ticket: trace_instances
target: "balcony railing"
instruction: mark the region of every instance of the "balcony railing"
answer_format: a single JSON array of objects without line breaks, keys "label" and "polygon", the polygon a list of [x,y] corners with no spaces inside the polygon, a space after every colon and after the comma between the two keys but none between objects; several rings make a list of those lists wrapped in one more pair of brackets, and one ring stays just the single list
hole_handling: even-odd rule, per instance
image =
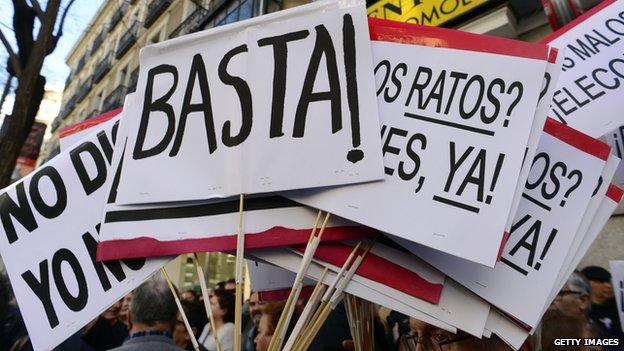
[{"label": "balcony railing", "polygon": [[131,73],[130,78],[130,80],[128,84],[127,91],[127,93],[135,92],[138,79],[139,67],[138,67]]},{"label": "balcony railing", "polygon": [[112,17],[109,26],[108,31],[111,32],[122,19],[124,14],[126,10],[126,5],[121,5],[123,6],[119,7]]},{"label": "balcony railing", "polygon": [[104,41],[104,38],[105,36],[103,32],[101,32],[94,40],[91,51],[93,53],[97,52],[96,51],[101,45]]},{"label": "balcony railing", "polygon": [[87,60],[87,53],[85,53],[79,60],[75,70],[75,75],[76,75],[80,72],[83,67],[84,69],[85,64]]},{"label": "balcony railing", "polygon": [[87,78],[84,82],[81,83],[78,90],[76,95],[77,99],[77,103],[83,101],[86,96],[87,96],[91,89],[92,84],[92,80],[91,78]]},{"label": "balcony railing", "polygon": [[167,8],[171,4],[172,0],[153,0],[148,6],[147,14],[143,25],[145,28],[149,28]]},{"label": "balcony railing", "polygon": [[122,106],[127,92],[127,87],[123,85],[119,85],[116,89],[111,92],[106,98],[103,103],[102,111],[109,111],[115,108]]},{"label": "balcony railing", "polygon": [[211,12],[207,9],[201,8],[197,8],[193,13],[172,32],[169,38],[173,38],[191,33],[198,31],[200,27],[208,17]]},{"label": "balcony railing", "polygon": [[115,55],[118,60],[120,58],[135,44],[138,30],[138,22],[135,21],[132,25],[128,30],[121,38],[119,41],[116,53]]},{"label": "balcony railing", "polygon": [[93,76],[94,84],[99,82],[110,70],[112,65],[112,56],[110,53],[105,55],[103,59],[98,63],[94,71]]},{"label": "balcony railing", "polygon": [[63,109],[58,116],[61,120],[64,119],[71,113],[75,106],[77,102],[77,95],[74,95],[69,99],[63,107]]}]

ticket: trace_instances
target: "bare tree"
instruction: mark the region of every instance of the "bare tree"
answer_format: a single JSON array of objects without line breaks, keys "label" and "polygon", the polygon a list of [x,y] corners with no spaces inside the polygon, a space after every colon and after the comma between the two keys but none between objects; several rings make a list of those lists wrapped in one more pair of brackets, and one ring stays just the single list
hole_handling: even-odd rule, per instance
[{"label": "bare tree", "polygon": [[[0,133],[0,189],[8,185],[21,148],[31,129],[43,97],[46,80],[40,73],[46,56],[53,52],[63,32],[63,26],[68,11],[75,0],[69,0],[64,10],[58,26],[56,24],[62,0],[48,0],[44,11],[37,0],[12,0],[14,6],[13,25],[17,47],[17,52],[11,45],[0,28],[0,40],[5,47],[9,55],[8,74],[17,77],[17,84],[12,114],[5,118]],[[35,27],[39,28],[35,36]]]}]

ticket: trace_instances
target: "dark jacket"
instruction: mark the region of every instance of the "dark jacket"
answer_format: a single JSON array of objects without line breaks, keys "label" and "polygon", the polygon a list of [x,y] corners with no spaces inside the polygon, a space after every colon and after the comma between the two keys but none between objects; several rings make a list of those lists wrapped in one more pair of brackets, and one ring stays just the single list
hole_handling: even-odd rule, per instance
[{"label": "dark jacket", "polygon": [[184,350],[174,345],[173,341],[170,337],[163,335],[147,335],[143,336],[137,337],[132,337],[126,340],[123,345],[119,347],[111,350],[116,351],[184,351]]}]

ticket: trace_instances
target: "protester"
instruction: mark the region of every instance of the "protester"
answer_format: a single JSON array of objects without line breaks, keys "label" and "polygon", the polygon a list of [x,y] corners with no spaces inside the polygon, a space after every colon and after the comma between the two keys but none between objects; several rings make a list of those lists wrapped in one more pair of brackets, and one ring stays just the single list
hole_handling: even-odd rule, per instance
[{"label": "protester", "polygon": [[233,293],[235,293],[236,287],[236,283],[235,279],[229,279],[225,282],[224,289],[227,291]]},{"label": "protester", "polygon": [[174,345],[172,337],[174,326],[176,321],[177,309],[174,298],[166,282],[161,279],[152,278],[140,285],[134,292],[134,296],[130,308],[130,314],[129,319],[132,326],[129,336],[123,344],[123,345],[113,350],[120,351],[140,351],[145,350],[178,351],[184,350]]},{"label": "protester", "polygon": [[462,331],[460,331],[456,334],[443,330],[414,318],[409,318],[409,324],[410,330],[399,337],[399,341],[397,347],[398,351],[417,351],[433,350],[456,351],[480,351],[484,350],[493,351],[512,351],[513,349],[506,345],[504,342],[494,335],[489,338],[477,338]]},{"label": "protester", "polygon": [[180,299],[181,301],[185,301],[194,302],[198,300],[197,297],[197,295],[194,290],[190,289],[189,289],[182,291],[180,295]]},{"label": "protester", "polygon": [[4,272],[0,272],[0,351],[17,350],[28,350],[32,349],[22,317],[19,310],[16,305],[11,287],[7,276]]},{"label": "protester", "polygon": [[[221,351],[233,351],[234,325],[235,303],[234,295],[224,290],[216,290],[210,299],[210,304],[213,316],[215,322],[216,332],[221,347]],[[198,341],[209,351],[215,351],[217,350],[213,332],[209,324],[207,324],[201,334]]]},{"label": "protester", "polygon": [[611,274],[604,268],[596,266],[588,266],[581,271],[588,280],[591,288],[591,309],[589,315],[599,326],[606,336],[622,338],[624,335],[619,319],[616,301],[614,296],[614,292],[611,280]]},{"label": "protester", "polygon": [[[577,315],[567,315],[558,310],[549,310],[542,319],[541,326],[541,341],[540,345],[542,351],[556,351],[563,348],[555,343],[555,339],[569,339],[592,338],[598,337],[596,328],[588,324],[586,320],[582,317]],[[565,350],[581,350],[586,351],[595,350],[599,351],[602,347],[597,347],[577,346],[571,345],[565,347]]]},{"label": "protester", "polygon": [[[182,301],[182,306],[192,331],[193,335],[197,338],[199,333],[208,321],[204,306],[197,301]],[[176,324],[173,333],[174,344],[186,350],[194,350],[192,342],[183,320],[182,315],[178,310]],[[204,346],[200,345],[200,349],[205,350]]]},{"label": "protester", "polygon": [[133,292],[130,292],[124,296],[121,303],[121,308],[119,312],[119,319],[127,328],[129,331],[131,328],[131,324],[130,326],[129,319],[130,307],[133,297]]},{"label": "protester", "polygon": [[574,271],[570,276],[549,307],[550,310],[557,310],[563,314],[580,318],[589,323],[589,313],[591,305],[589,284],[583,275],[578,271]]},{"label": "protester", "polygon": [[120,346],[128,335],[128,329],[125,324],[119,320],[119,313],[122,305],[122,301],[117,301],[101,314],[100,314],[96,320],[87,327],[82,339],[93,348],[98,351],[103,351]]},{"label": "protester", "polygon": [[267,351],[271,339],[274,333],[281,314],[284,310],[285,302],[281,301],[279,302],[270,302],[263,304],[261,308],[261,314],[258,327],[258,333],[254,339],[255,349],[257,351]]},{"label": "protester", "polygon": [[248,304],[249,308],[249,315],[250,317],[247,322],[244,326],[242,334],[244,342],[244,351],[255,351],[255,339],[258,332],[258,328],[260,320],[262,313],[261,309],[263,305],[263,303],[259,301],[259,296],[258,292],[252,292],[250,296]]}]

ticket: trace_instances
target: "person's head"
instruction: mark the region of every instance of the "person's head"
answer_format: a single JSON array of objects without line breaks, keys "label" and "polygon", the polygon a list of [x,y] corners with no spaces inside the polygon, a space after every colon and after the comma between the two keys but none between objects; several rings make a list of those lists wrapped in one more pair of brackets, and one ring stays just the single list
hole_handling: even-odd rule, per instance
[{"label": "person's head", "polygon": [[225,281],[221,281],[219,282],[215,285],[214,290],[224,290],[225,288],[226,281],[225,283]]},{"label": "person's head", "polygon": [[591,290],[590,297],[591,295],[591,302],[595,304],[603,304],[614,297],[613,287],[611,281],[611,274],[604,268],[596,266],[589,266],[581,270],[589,282]]},{"label": "person's head", "polygon": [[[593,338],[598,337],[598,330],[585,319],[578,316],[566,315],[556,310],[548,310],[545,314],[541,322],[541,346],[544,351],[555,351],[561,349],[561,346],[555,345],[555,339],[567,338],[568,339]],[[583,347],[565,346],[569,350],[592,350],[584,346]]]},{"label": "person's head", "polygon": [[261,308],[261,315],[258,327],[258,332],[254,341],[256,347],[256,351],[267,351],[269,343],[275,331],[279,319],[285,305],[285,302],[281,302],[268,302],[263,304]]},{"label": "person's head", "polygon": [[180,300],[183,301],[191,301],[189,302],[197,301],[197,296],[194,290],[189,289],[182,291],[182,293],[180,295]]},{"label": "person's head", "polygon": [[224,290],[216,290],[210,299],[210,303],[213,315],[215,320],[219,320],[224,323],[234,323],[235,305],[235,299],[234,295]]},{"label": "person's head", "polygon": [[235,279],[230,279],[226,281],[224,287],[225,290],[232,293],[235,292],[236,288],[236,283]]},{"label": "person's head", "polygon": [[577,271],[574,271],[568,279],[566,283],[554,299],[549,309],[558,311],[565,315],[573,316],[586,319],[591,306],[590,300],[589,285],[584,276]]},{"label": "person's head", "polygon": [[100,315],[102,318],[108,321],[117,321],[122,304],[121,300],[114,302],[107,310],[106,310]]},{"label": "person's head", "polygon": [[479,351],[483,350],[494,351],[510,351],[511,349],[501,340],[493,335],[491,338],[485,338],[479,339],[464,332],[459,330],[457,334],[452,333],[426,323],[414,318],[410,317],[409,323],[410,331],[400,336],[398,351],[420,351],[433,350],[456,351]]},{"label": "person's head", "polygon": [[121,301],[121,307],[119,313],[119,317],[120,321],[121,321],[128,326],[129,326],[129,319],[130,307],[133,297],[133,292],[130,292],[124,296]]},{"label": "person's head", "polygon": [[132,324],[132,331],[136,332],[148,330],[157,330],[172,333],[176,319],[177,309],[174,298],[167,284],[164,280],[157,278],[151,278],[134,290],[134,296],[130,308],[130,321]]},{"label": "person's head", "polygon": [[258,292],[252,292],[249,299],[249,312],[252,319],[255,325],[258,326],[262,313],[261,309],[264,302],[260,302],[259,300],[259,296]]},{"label": "person's head", "polygon": [[[195,337],[198,337],[200,332],[202,331],[207,322],[207,318],[204,307],[196,301],[182,301],[182,306],[190,326]],[[173,339],[175,344],[181,348],[185,348],[191,345],[190,338],[184,323],[181,313],[178,310],[176,323],[173,332]]]}]

